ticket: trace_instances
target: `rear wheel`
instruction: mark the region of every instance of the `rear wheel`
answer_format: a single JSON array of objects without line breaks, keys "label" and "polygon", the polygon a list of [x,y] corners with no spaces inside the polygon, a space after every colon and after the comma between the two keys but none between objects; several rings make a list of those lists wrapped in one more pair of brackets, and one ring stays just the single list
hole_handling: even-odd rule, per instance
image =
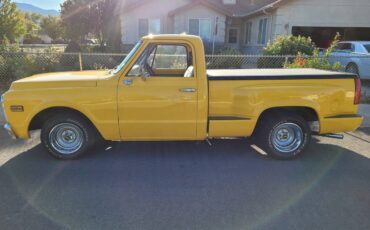
[{"label": "rear wheel", "polygon": [[286,160],[293,159],[300,156],[306,149],[311,139],[311,131],[307,122],[302,117],[295,115],[283,114],[273,116],[267,116],[260,121],[257,132],[257,137],[261,148],[266,151],[268,155],[277,159]]},{"label": "rear wheel", "polygon": [[97,132],[93,126],[87,121],[79,116],[72,114],[67,114],[63,115],[58,115],[53,117],[46,121],[42,128],[41,133],[41,141],[43,145],[53,157],[60,159],[74,159],[79,157],[85,153],[89,148],[93,146],[96,141],[98,137]]}]

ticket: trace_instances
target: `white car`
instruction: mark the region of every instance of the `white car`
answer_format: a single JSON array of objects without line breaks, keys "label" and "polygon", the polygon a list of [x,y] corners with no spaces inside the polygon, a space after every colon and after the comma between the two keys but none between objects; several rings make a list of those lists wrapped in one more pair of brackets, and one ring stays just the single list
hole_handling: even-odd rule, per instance
[{"label": "white car", "polygon": [[359,75],[361,79],[370,79],[370,41],[346,41],[338,43],[337,47],[331,55],[330,60],[331,63],[340,62],[346,72],[350,72]]}]

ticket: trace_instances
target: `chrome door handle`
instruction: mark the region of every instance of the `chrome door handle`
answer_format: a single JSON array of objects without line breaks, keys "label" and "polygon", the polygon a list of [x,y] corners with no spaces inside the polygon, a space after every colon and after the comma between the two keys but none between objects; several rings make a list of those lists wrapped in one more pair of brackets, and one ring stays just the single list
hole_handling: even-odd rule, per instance
[{"label": "chrome door handle", "polygon": [[123,82],[124,85],[132,85],[133,81],[132,79],[124,79]]},{"label": "chrome door handle", "polygon": [[194,88],[182,88],[178,90],[181,92],[196,92],[196,89]]}]

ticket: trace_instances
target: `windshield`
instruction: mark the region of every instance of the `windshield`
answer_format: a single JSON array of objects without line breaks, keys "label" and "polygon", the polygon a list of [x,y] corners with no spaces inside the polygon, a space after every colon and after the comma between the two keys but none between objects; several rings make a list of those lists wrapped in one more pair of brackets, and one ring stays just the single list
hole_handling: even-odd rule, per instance
[{"label": "windshield", "polygon": [[368,45],[364,45],[364,46],[369,54],[370,52],[370,44],[366,44]]},{"label": "windshield", "polygon": [[118,74],[120,71],[127,63],[136,52],[138,50],[142,43],[142,41],[139,41],[130,52],[125,58],[119,66],[114,70],[114,74]]}]

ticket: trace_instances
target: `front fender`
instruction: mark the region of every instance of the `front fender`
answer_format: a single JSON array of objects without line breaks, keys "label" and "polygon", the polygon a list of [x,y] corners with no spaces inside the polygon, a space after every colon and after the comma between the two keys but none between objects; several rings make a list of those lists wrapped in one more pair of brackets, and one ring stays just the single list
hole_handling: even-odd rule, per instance
[{"label": "front fender", "polygon": [[79,112],[85,115],[95,126],[104,138],[108,140],[116,140],[120,139],[118,124],[117,108],[115,92],[108,88],[106,89],[96,90],[96,88],[72,88],[68,89],[45,90],[19,91],[14,91],[7,94],[7,109],[9,109],[10,105],[22,105],[24,108],[24,112],[19,113],[7,111],[8,116],[8,120],[17,136],[21,138],[29,138],[29,127],[32,120],[35,116],[46,109],[60,107],[68,108]]}]

